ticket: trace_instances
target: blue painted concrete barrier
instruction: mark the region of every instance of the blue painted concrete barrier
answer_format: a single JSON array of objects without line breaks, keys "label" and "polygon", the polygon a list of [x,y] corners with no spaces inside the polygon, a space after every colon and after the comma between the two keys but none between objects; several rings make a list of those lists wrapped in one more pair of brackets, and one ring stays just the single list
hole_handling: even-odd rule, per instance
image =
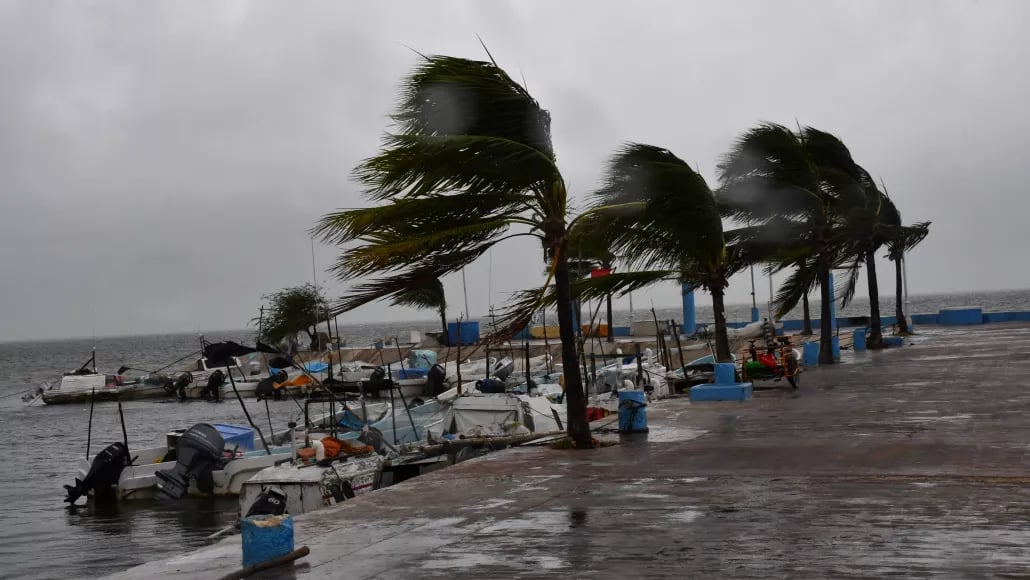
[{"label": "blue painted concrete barrier", "polygon": [[616,326],[612,328],[613,336],[618,337],[627,337],[632,335],[630,326]]},{"label": "blue painted concrete barrier", "polygon": [[884,336],[883,341],[884,345],[891,348],[896,347],[900,347],[904,345],[904,337],[898,336]]},{"label": "blue painted concrete barrier", "polygon": [[978,307],[965,307],[963,308],[949,308],[941,309],[938,314],[938,324],[943,325],[977,325],[983,323],[983,316],[982,309]]},{"label": "blue painted concrete barrier", "polygon": [[782,320],[783,329],[786,331],[799,331],[803,329],[803,320]]},{"label": "blue painted concrete barrier", "polygon": [[243,567],[247,567],[289,554],[294,551],[294,532],[292,516],[284,515],[282,516],[252,516],[241,520],[241,528],[243,555]]},{"label": "blue painted concrete barrier", "polygon": [[645,433],[649,430],[647,422],[646,399],[645,391],[635,390],[618,391],[619,409],[618,415],[619,423],[619,432],[624,433]]},{"label": "blue painted concrete barrier", "polygon": [[913,314],[910,318],[913,323],[918,324],[937,324],[938,314]]},{"label": "blue painted concrete barrier", "polygon": [[853,345],[856,352],[861,352],[866,350],[866,329],[864,328],[854,329],[854,341]]},{"label": "blue painted concrete barrier", "polygon": [[839,361],[841,357],[840,344],[839,336],[835,335],[831,337],[831,343],[832,345],[831,350],[833,357],[834,361]]},{"label": "blue painted concrete barrier", "polygon": [[742,401],[752,398],[752,383],[736,383],[735,375],[736,365],[732,363],[716,363],[715,368],[715,377],[716,383],[697,385],[690,388],[690,401]]}]

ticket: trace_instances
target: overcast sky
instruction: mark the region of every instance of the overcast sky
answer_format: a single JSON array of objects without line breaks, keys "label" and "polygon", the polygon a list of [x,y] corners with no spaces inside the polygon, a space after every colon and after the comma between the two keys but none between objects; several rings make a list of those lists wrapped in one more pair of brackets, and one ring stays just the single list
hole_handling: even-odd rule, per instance
[{"label": "overcast sky", "polygon": [[[310,227],[323,212],[365,204],[349,173],[357,161],[375,152],[401,79],[417,60],[411,50],[483,58],[476,34],[486,41],[495,57],[551,111],[558,161],[577,200],[596,186],[606,157],[626,139],[664,146],[700,168],[714,186],[714,167],[737,134],[760,120],[809,124],[842,136],[858,161],[884,180],[907,222],[933,220],[932,235],[909,259],[912,293],[1030,287],[1026,159],[1030,150],[1029,3],[1019,1],[743,2],[286,2],[114,2],[5,0],[0,12],[0,340],[241,328],[257,314],[261,294],[312,280]],[[502,303],[509,292],[543,281],[539,247],[512,241],[467,270],[470,308],[474,316]],[[400,320],[428,316],[376,304],[349,314],[348,320]],[[336,251],[320,245],[314,253],[320,280],[336,295],[345,290],[323,273]],[[679,290],[672,284],[637,297],[661,305],[679,304]],[[727,300],[749,301],[749,281],[734,278]],[[461,276],[446,279],[451,301],[461,310]],[[884,294],[893,290],[890,270],[880,270]]]}]

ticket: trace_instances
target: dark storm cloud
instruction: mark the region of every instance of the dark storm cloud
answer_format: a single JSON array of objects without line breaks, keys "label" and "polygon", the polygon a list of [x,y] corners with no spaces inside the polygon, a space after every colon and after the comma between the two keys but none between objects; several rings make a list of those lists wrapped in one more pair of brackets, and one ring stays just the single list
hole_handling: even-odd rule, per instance
[{"label": "dark storm cloud", "polygon": [[[495,57],[551,111],[556,154],[578,201],[596,184],[607,156],[625,139],[662,145],[700,168],[714,185],[714,167],[737,133],[759,120],[815,125],[843,136],[858,160],[883,179],[908,221],[934,220],[933,233],[910,260],[913,292],[1030,286],[1030,274],[1008,265],[1026,250],[1023,158],[1028,147],[1027,8],[1020,2],[913,2],[559,3],[36,2],[0,3],[0,339],[35,337],[242,327],[255,314],[261,294],[312,279],[308,228],[324,212],[363,203],[348,175],[357,161],[375,152],[401,77],[416,63],[416,51],[484,57],[475,35],[482,35]],[[528,242],[504,247],[468,269],[471,311],[481,313],[507,293],[542,280],[539,247]],[[411,317],[411,312],[368,306],[353,316],[366,319]],[[674,305],[678,292],[670,286],[640,297]],[[736,279],[727,299],[746,301],[749,289]],[[460,303],[460,276],[446,280],[453,303]],[[315,258],[324,268],[336,251],[319,246]]]}]

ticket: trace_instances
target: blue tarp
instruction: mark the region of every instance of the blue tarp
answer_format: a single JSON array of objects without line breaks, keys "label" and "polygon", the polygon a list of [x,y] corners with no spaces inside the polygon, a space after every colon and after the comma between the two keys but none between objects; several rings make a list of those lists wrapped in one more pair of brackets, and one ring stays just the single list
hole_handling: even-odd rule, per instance
[{"label": "blue tarp", "polygon": [[318,373],[324,371],[328,369],[328,364],[324,362],[318,361],[308,363],[305,367],[306,370],[311,373]]}]

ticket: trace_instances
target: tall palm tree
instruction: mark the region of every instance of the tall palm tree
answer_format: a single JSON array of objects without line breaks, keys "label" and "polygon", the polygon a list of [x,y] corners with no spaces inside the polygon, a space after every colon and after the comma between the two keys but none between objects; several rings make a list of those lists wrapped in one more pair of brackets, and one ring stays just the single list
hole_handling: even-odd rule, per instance
[{"label": "tall palm tree", "polygon": [[921,222],[908,226],[902,225],[901,216],[895,205],[885,193],[885,200],[884,221],[892,226],[885,243],[888,250],[887,257],[895,264],[895,313],[900,334],[908,334],[910,331],[903,307],[903,266],[906,253],[910,251],[925,239],[929,232],[930,222]]},{"label": "tall palm tree", "polygon": [[400,294],[395,295],[391,303],[398,306],[405,306],[420,309],[431,309],[436,310],[440,317],[442,331],[445,338],[448,334],[447,319],[446,313],[447,303],[444,288],[442,282],[439,278],[430,278],[424,286],[412,287]]},{"label": "tall palm tree", "polygon": [[[599,215],[576,222],[578,226],[569,231],[569,247],[572,254],[570,268],[581,271],[581,277],[590,276],[593,270],[598,269],[611,270],[617,257],[608,246],[603,230],[598,221]],[[606,316],[608,324],[607,342],[614,342],[612,296],[610,292],[605,298],[606,304]]]},{"label": "tall palm tree", "polygon": [[[337,305],[337,311],[352,309],[374,300],[395,297],[470,264],[500,242],[524,235],[540,239],[554,282],[561,340],[569,435],[578,448],[590,447],[591,437],[586,417],[586,401],[577,360],[568,259],[568,191],[556,161],[550,135],[550,116],[530,94],[493,61],[478,61],[447,56],[421,56],[420,62],[402,84],[399,104],[393,116],[395,130],[386,135],[379,153],[361,163],[354,172],[369,199],[381,205],[372,208],[342,211],[324,216],[314,230],[326,243],[355,244],[345,249],[333,268],[342,281],[378,276],[355,286]],[[529,298],[511,304],[502,312],[497,334],[509,336],[526,327],[542,300],[550,280]]]},{"label": "tall palm tree", "polygon": [[846,244],[851,244],[852,262],[848,268],[849,274],[845,281],[841,295],[841,307],[846,307],[855,296],[861,264],[865,265],[870,305],[870,331],[867,340],[867,348],[874,349],[883,348],[882,328],[875,254],[894,235],[896,226],[892,221],[892,215],[896,217],[896,210],[890,200],[877,188],[873,179],[864,168],[858,167],[859,178],[865,193],[865,203],[853,206],[842,232]]},{"label": "tall palm tree", "polygon": [[780,254],[789,254],[797,260],[810,255],[816,278],[820,286],[821,302],[820,364],[833,364],[829,281],[831,269],[840,261],[841,249],[836,234],[851,206],[865,197],[857,178],[857,168],[846,146],[834,135],[809,127],[800,128],[795,132],[781,125],[764,123],[748,131],[741,136],[719,166],[722,181],[721,200],[735,217],[761,227],[776,221],[782,222],[776,231],[782,236]]},{"label": "tall palm tree", "polygon": [[603,226],[608,247],[630,264],[645,271],[605,276],[603,284],[609,288],[636,288],[649,280],[675,279],[711,293],[714,314],[716,358],[726,363],[732,360],[726,327],[724,292],[730,276],[746,265],[740,248],[728,245],[715,196],[702,177],[685,162],[666,149],[647,144],[629,143],[618,150],[610,160],[604,184],[594,197],[599,206],[616,206],[633,203],[644,203],[644,210],[604,216]]}]

